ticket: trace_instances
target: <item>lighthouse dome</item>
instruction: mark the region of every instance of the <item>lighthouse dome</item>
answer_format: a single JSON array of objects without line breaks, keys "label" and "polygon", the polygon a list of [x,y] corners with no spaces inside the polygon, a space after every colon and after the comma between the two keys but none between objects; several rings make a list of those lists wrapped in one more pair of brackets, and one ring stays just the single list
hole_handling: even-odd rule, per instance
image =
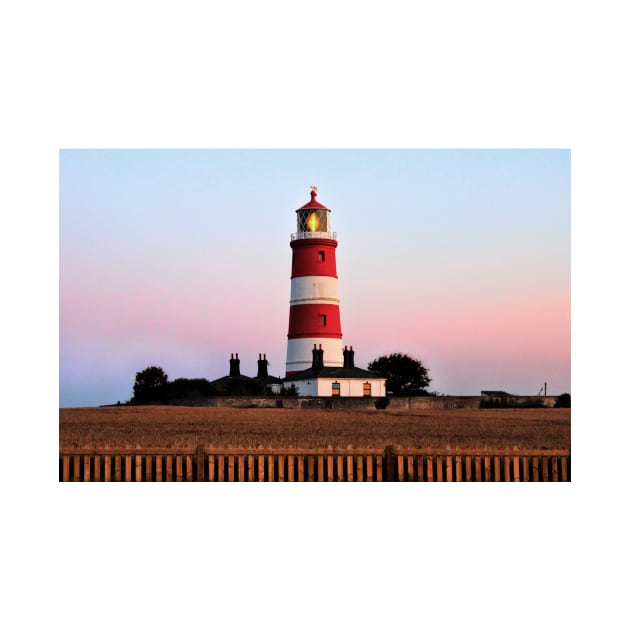
[{"label": "lighthouse dome", "polygon": [[311,197],[310,201],[305,204],[295,212],[299,212],[300,210],[313,209],[319,209],[330,210],[316,200],[317,195],[317,191],[316,187],[312,187],[311,193]]}]

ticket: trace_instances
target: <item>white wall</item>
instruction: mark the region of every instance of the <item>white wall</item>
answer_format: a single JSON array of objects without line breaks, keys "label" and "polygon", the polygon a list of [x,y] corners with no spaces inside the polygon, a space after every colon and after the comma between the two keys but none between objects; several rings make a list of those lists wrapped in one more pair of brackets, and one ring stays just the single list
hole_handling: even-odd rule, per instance
[{"label": "white wall", "polygon": [[285,387],[290,387],[293,383],[298,390],[298,396],[317,396],[317,380],[311,380],[309,381],[305,380],[303,381],[292,381],[285,383]]},{"label": "white wall", "polygon": [[294,383],[299,390],[299,396],[323,396],[328,397],[332,396],[332,383],[336,381],[340,383],[341,387],[341,397],[363,397],[363,386],[366,381],[372,385],[371,392],[371,397],[380,397],[385,396],[385,379],[374,378],[358,379],[343,379],[321,378],[301,381],[292,381],[287,384]]}]

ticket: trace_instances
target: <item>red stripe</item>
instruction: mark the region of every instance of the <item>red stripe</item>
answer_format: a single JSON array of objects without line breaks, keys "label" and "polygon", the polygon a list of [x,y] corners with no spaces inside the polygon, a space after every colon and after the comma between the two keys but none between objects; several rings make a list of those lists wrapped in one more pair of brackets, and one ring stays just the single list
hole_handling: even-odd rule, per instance
[{"label": "red stripe", "polygon": [[[304,305],[291,305],[290,310],[288,338],[306,338],[311,337],[334,338],[342,338],[340,320],[339,305],[319,304],[306,304]],[[324,324],[322,316],[325,316],[325,324]]]},{"label": "red stripe", "polygon": [[293,250],[291,277],[312,276],[327,276],[337,278],[335,250],[337,246],[337,241],[326,239],[298,239],[291,242],[291,247]]}]

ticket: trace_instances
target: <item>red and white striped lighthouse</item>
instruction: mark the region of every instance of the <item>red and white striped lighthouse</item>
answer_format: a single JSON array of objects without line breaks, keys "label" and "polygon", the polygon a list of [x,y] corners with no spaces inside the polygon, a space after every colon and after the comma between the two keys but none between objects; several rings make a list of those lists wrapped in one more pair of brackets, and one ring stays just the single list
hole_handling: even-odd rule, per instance
[{"label": "red and white striped lighthouse", "polygon": [[291,235],[292,261],[291,290],[286,371],[286,377],[311,367],[314,347],[323,350],[325,367],[344,367],[335,251],[337,247],[336,233],[331,232],[330,216],[331,211],[316,200],[318,188],[312,187],[310,201],[297,210],[297,232]]}]

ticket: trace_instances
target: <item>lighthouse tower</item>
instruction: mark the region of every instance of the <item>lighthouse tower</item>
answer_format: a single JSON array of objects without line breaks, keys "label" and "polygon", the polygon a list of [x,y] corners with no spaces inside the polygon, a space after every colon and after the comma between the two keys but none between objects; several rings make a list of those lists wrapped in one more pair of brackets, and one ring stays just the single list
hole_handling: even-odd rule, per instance
[{"label": "lighthouse tower", "polygon": [[338,286],[335,251],[337,247],[336,233],[330,231],[330,210],[317,201],[317,187],[312,187],[310,201],[297,210],[297,232],[291,235],[292,261],[290,308],[286,370],[286,377],[312,367],[314,349],[323,350],[324,364],[331,367],[344,367],[344,362],[339,307]]}]

